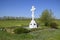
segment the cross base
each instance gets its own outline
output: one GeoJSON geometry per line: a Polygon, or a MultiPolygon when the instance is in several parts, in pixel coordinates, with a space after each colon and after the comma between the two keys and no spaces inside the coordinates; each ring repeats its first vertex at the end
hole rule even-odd
{"type": "Polygon", "coordinates": [[[29,28],[37,28],[37,24],[36,24],[35,20],[31,20],[30,25],[29,23],[29,28]]]}

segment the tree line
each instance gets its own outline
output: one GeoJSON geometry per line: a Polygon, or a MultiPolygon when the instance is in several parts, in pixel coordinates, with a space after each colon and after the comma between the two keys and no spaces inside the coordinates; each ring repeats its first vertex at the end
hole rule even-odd
{"type": "Polygon", "coordinates": [[[30,19],[32,18],[24,17],[18,17],[6,16],[2,16],[4,17],[0,17],[0,20],[24,20],[27,19],[25,20],[30,19]]]}

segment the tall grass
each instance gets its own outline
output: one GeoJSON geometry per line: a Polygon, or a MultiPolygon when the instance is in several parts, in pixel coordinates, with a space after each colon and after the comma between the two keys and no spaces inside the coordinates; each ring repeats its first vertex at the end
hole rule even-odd
{"type": "Polygon", "coordinates": [[[29,25],[29,23],[30,21],[18,20],[0,20],[0,27],[7,27],[16,26],[20,26],[29,25]]]}
{"type": "Polygon", "coordinates": [[[41,30],[32,32],[25,34],[12,34],[2,31],[0,31],[0,40],[60,40],[60,29],[43,29],[45,30],[41,30]]]}

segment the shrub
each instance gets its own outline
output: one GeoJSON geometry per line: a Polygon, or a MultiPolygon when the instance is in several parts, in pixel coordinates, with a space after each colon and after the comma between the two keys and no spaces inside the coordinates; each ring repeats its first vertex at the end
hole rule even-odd
{"type": "Polygon", "coordinates": [[[37,31],[41,29],[39,28],[32,28],[30,31],[30,32],[35,31],[37,31]]]}
{"type": "Polygon", "coordinates": [[[50,25],[51,29],[52,28],[58,29],[58,26],[57,28],[58,24],[54,22],[53,21],[50,25]]]}
{"type": "Polygon", "coordinates": [[[25,33],[29,33],[30,31],[28,29],[24,28],[15,28],[14,31],[14,33],[18,34],[25,33]]]}

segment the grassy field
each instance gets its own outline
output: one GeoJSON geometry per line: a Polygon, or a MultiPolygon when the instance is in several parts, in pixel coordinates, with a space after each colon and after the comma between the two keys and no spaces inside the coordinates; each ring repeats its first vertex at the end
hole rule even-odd
{"type": "Polygon", "coordinates": [[[60,40],[60,29],[43,29],[45,30],[41,30],[32,32],[25,34],[12,34],[2,31],[0,31],[0,40],[60,40]]]}
{"type": "MultiPolygon", "coordinates": [[[[22,27],[23,26],[29,26],[29,24],[31,20],[0,20],[0,27],[11,27],[18,26],[22,27]]],[[[38,20],[35,21],[39,24],[39,25],[40,27],[42,23],[38,20]]],[[[60,29],[60,21],[56,21],[58,20],[55,21],[58,25],[60,29]]]]}
{"type": "Polygon", "coordinates": [[[30,21],[26,20],[0,20],[0,27],[8,27],[19,26],[28,26],[30,21]]]}
{"type": "MultiPolygon", "coordinates": [[[[0,40],[60,40],[60,29],[52,29],[50,28],[46,28],[48,29],[43,29],[36,31],[30,32],[26,34],[27,33],[19,34],[12,34],[5,31],[1,31],[0,29],[0,40]]],[[[0,27],[8,27],[21,26],[19,27],[25,26],[29,26],[30,20],[0,20],[0,27]]],[[[60,28],[60,21],[56,21],[56,22],[59,26],[59,28],[60,28]]],[[[40,22],[36,20],[38,24],[40,22]]],[[[42,27],[43,27],[43,26],[39,26],[42,27]]],[[[41,25],[41,23],[39,24],[41,25]]]]}

